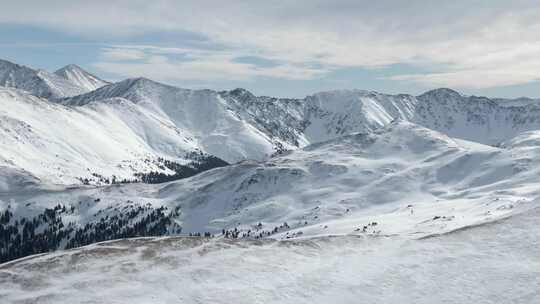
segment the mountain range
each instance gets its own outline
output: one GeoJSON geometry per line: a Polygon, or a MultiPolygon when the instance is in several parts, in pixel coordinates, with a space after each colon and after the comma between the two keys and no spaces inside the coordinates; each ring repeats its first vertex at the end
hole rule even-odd
{"type": "Polygon", "coordinates": [[[450,136],[493,146],[499,145],[522,132],[539,129],[540,125],[540,104],[533,101],[516,107],[515,101],[462,95],[449,89],[437,89],[418,96],[404,95],[391,95],[358,90],[345,90],[318,93],[303,99],[284,99],[255,96],[242,88],[230,91],[194,90],[181,89],[140,77],[115,83],[108,83],[73,65],[68,65],[53,74],[2,61],[1,69],[0,94],[4,106],[0,114],[0,164],[28,175],[28,179],[39,179],[42,183],[66,185],[81,184],[83,180],[91,184],[103,184],[103,180],[138,180],[137,175],[158,172],[165,175],[174,173],[157,161],[163,159],[183,165],[189,165],[194,155],[218,158],[228,163],[250,160],[262,161],[274,154],[358,132],[370,132],[386,125],[396,119],[408,121],[440,132],[450,136]]]}
{"type": "Polygon", "coordinates": [[[531,99],[508,100],[464,95],[450,89],[436,89],[417,96],[403,94],[392,95],[360,90],[342,90],[317,93],[301,99],[256,96],[244,89],[225,91],[183,89],[138,77],[110,84],[72,64],[52,73],[0,61],[0,221],[4,226],[2,233],[1,262],[31,254],[86,245],[96,242],[138,236],[203,234],[252,239],[307,239],[328,236],[397,236],[407,239],[424,238],[494,221],[533,209],[537,205],[540,156],[540,103],[531,99]]]}

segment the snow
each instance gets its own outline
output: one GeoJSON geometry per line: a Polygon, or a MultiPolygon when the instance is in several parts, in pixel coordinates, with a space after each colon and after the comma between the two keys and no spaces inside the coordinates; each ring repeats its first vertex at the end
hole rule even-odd
{"type": "Polygon", "coordinates": [[[538,290],[540,286],[540,231],[537,224],[540,219],[540,212],[536,208],[533,212],[488,225],[480,226],[426,239],[404,239],[396,236],[382,237],[345,237],[323,238],[295,241],[234,241],[219,239],[204,239],[188,237],[122,240],[93,245],[79,249],[28,258],[0,266],[0,295],[6,303],[34,302],[72,303],[76,302],[139,303],[326,303],[330,302],[345,303],[500,303],[535,303],[540,301],[538,290]]]}
{"type": "Polygon", "coordinates": [[[140,77],[109,84],[71,64],[52,74],[0,60],[0,211],[10,208],[16,220],[32,217],[59,204],[78,206],[72,212],[58,214],[64,224],[73,223],[78,227],[140,205],[177,211],[172,219],[186,232],[209,232],[219,235],[222,229],[238,229],[250,237],[240,240],[178,237],[116,241],[36,256],[0,265],[0,297],[8,302],[86,302],[279,303],[375,302],[390,303],[538,303],[540,281],[539,241],[540,105],[530,100],[505,100],[463,95],[450,89],[437,89],[418,96],[385,94],[358,90],[325,91],[299,100],[255,96],[242,88],[230,91],[188,90],[162,84],[140,77]],[[167,171],[151,161],[161,157],[187,164],[191,152],[212,154],[233,164],[226,167],[210,170],[192,177],[158,185],[138,184],[82,186],[80,179],[96,175],[130,179],[136,172],[167,171]],[[278,231],[255,239],[261,232],[273,231],[276,226],[278,231]]]}
{"type": "Polygon", "coordinates": [[[215,92],[207,90],[191,91],[160,84],[144,78],[137,78],[124,81],[114,85],[104,87],[93,92],[73,98],[64,100],[63,103],[70,105],[77,104],[87,104],[92,101],[99,101],[105,98],[121,97],[129,100],[172,126],[180,131],[185,133],[197,143],[199,149],[230,162],[235,162],[246,159],[263,159],[274,152],[271,140],[259,130],[241,119],[229,109],[223,99],[215,92]]]}
{"type": "Polygon", "coordinates": [[[537,184],[540,167],[540,150],[504,149],[453,139],[443,134],[405,121],[395,121],[390,125],[372,132],[347,136],[310,146],[263,162],[246,162],[205,172],[190,178],[159,185],[146,185],[134,184],[95,188],[75,188],[34,193],[3,195],[0,199],[20,207],[21,214],[36,214],[61,202],[67,205],[100,199],[79,221],[83,224],[92,219],[95,213],[105,216],[110,208],[135,203],[169,207],[169,210],[182,210],[174,220],[183,227],[184,233],[209,231],[218,234],[223,229],[239,229],[245,233],[260,222],[264,225],[260,231],[270,231],[286,222],[291,226],[270,237],[280,239],[296,236],[304,238],[332,235],[358,235],[369,234],[415,236],[438,234],[522,213],[536,206],[535,200],[539,195],[537,184]],[[379,224],[364,231],[363,227],[373,222],[379,224]]]}
{"type": "MultiPolygon", "coordinates": [[[[279,151],[296,149],[358,132],[370,132],[387,125],[396,119],[408,121],[443,133],[452,137],[495,146],[500,145],[525,132],[540,128],[540,107],[529,105],[521,107],[507,107],[487,98],[465,96],[448,89],[433,90],[417,97],[406,95],[391,95],[359,90],[347,90],[323,92],[301,99],[279,99],[268,97],[257,97],[245,90],[239,89],[226,92],[217,92],[209,90],[187,90],[161,84],[145,78],[134,78],[112,84],[99,83],[96,90],[73,97],[39,101],[48,109],[35,116],[25,100],[35,98],[20,91],[3,89],[3,103],[10,106],[1,112],[4,131],[10,133],[3,141],[0,157],[12,167],[24,170],[46,182],[65,185],[79,183],[78,177],[85,177],[88,173],[81,172],[88,168],[108,177],[112,175],[131,177],[136,170],[148,171],[152,169],[141,164],[142,159],[162,157],[181,161],[188,152],[199,151],[216,156],[230,163],[246,160],[262,161],[279,151]],[[41,148],[53,154],[41,160],[34,157],[41,148]],[[133,170],[112,169],[123,163],[137,167],[133,170]],[[59,166],[67,160],[73,162],[73,166],[59,166]]],[[[95,78],[75,65],[70,65],[56,72],[72,82],[80,84],[95,78]]],[[[18,66],[22,79],[32,78],[34,70],[18,66]]],[[[4,70],[12,71],[14,64],[7,64],[4,70]]]]}
{"type": "Polygon", "coordinates": [[[0,100],[4,106],[0,110],[0,161],[3,165],[24,170],[36,176],[46,183],[70,185],[80,183],[77,178],[90,178],[93,172],[108,177],[115,175],[120,178],[132,178],[135,172],[161,171],[153,165],[145,163],[144,160],[162,157],[182,162],[187,152],[196,151],[197,147],[189,135],[183,134],[167,121],[150,113],[143,108],[125,100],[115,99],[104,102],[91,104],[78,108],[70,108],[38,98],[17,90],[0,88],[0,100]]]}

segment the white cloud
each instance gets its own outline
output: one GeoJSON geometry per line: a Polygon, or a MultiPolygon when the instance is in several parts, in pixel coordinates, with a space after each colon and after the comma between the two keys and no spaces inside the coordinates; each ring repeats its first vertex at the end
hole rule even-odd
{"type": "Polygon", "coordinates": [[[155,46],[127,46],[112,46],[104,49],[104,60],[93,65],[99,70],[122,78],[127,77],[141,76],[165,82],[179,82],[185,80],[214,81],[227,80],[248,81],[258,76],[300,80],[301,79],[309,79],[324,74],[327,70],[285,63],[268,67],[264,67],[251,63],[238,62],[234,60],[239,54],[235,52],[212,51],[184,48],[163,48],[155,46]],[[114,56],[108,54],[131,54],[133,50],[137,51],[137,62],[119,60],[114,56]],[[180,54],[184,56],[184,60],[172,59],[167,56],[180,54]]]}
{"type": "Polygon", "coordinates": [[[464,70],[452,72],[421,74],[412,74],[389,77],[394,80],[415,82],[426,86],[437,87],[468,88],[477,89],[483,89],[492,87],[516,85],[526,83],[537,80],[540,78],[537,72],[508,70],[501,70],[496,69],[492,70],[464,70]]]}
{"type": "Polygon", "coordinates": [[[209,43],[223,46],[228,52],[205,50],[192,51],[181,48],[130,49],[126,53],[120,48],[111,49],[98,66],[122,68],[126,71],[138,71],[150,63],[148,57],[140,58],[143,52],[164,56],[159,64],[164,70],[159,73],[171,78],[174,70],[186,72],[176,78],[191,76],[204,77],[231,77],[242,80],[257,75],[303,79],[320,76],[326,72],[344,67],[359,67],[370,68],[402,63],[445,68],[434,73],[395,76],[390,79],[418,82],[428,85],[470,87],[488,87],[526,83],[537,80],[540,73],[537,62],[540,40],[540,5],[537,1],[469,0],[440,1],[422,0],[400,1],[385,0],[373,1],[352,0],[334,1],[313,0],[283,1],[182,1],[164,0],[148,1],[138,0],[76,1],[53,0],[49,1],[14,1],[4,4],[0,14],[0,22],[37,25],[96,38],[104,35],[125,36],[164,31],[190,32],[207,38],[209,43]],[[263,57],[283,63],[279,67],[263,68],[248,64],[233,62],[231,58],[242,55],[263,57]],[[192,61],[170,60],[170,55],[174,53],[187,55],[192,61]],[[119,62],[138,58],[142,63],[119,62]],[[310,65],[323,66],[319,69],[305,68],[310,65]]]}

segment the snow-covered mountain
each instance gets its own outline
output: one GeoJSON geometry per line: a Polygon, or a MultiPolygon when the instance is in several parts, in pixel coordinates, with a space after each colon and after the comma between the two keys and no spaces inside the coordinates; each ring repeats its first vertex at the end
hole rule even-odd
{"type": "Polygon", "coordinates": [[[29,191],[0,195],[1,207],[11,213],[8,223],[12,225],[22,219],[41,219],[27,229],[41,231],[47,226],[58,236],[55,242],[60,248],[87,244],[97,241],[129,236],[208,232],[219,236],[224,229],[243,237],[268,237],[277,239],[300,238],[331,235],[398,235],[405,238],[417,238],[435,235],[507,217],[536,207],[540,192],[537,186],[540,172],[540,148],[530,141],[520,140],[505,147],[499,148],[451,138],[441,133],[407,122],[398,120],[377,131],[345,136],[278,156],[264,162],[247,162],[207,171],[192,177],[159,185],[130,184],[96,188],[72,188],[60,192],[53,190],[29,191]],[[144,233],[132,229],[136,223],[144,223],[144,233]],[[45,209],[51,215],[42,215],[45,209]]]}
{"type": "MultiPolygon", "coordinates": [[[[113,179],[118,182],[136,180],[136,175],[154,172],[166,174],[175,174],[160,159],[172,161],[180,165],[186,165],[195,160],[212,159],[212,157],[202,152],[194,138],[167,120],[140,106],[122,98],[115,98],[77,108],[68,107],[42,99],[16,89],[0,88],[0,101],[3,105],[0,109],[0,166],[14,170],[21,170],[31,179],[38,179],[45,184],[78,184],[83,183],[102,184],[113,179]]],[[[13,188],[5,189],[0,186],[0,191],[6,191],[13,188]]]]}
{"type": "Polygon", "coordinates": [[[0,60],[0,86],[7,87],[17,88],[28,92],[39,97],[47,98],[51,98],[51,99],[78,95],[89,91],[87,88],[81,87],[67,79],[52,73],[42,70],[37,70],[24,66],[9,62],[10,61],[0,60]]]}
{"type": "Polygon", "coordinates": [[[95,90],[108,84],[109,83],[89,73],[78,66],[73,64],[70,64],[54,72],[57,75],[73,83],[89,92],[95,90]]]}
{"type": "Polygon", "coordinates": [[[450,136],[465,139],[490,145],[497,145],[516,136],[522,132],[540,129],[540,104],[531,104],[509,107],[485,97],[465,96],[448,89],[439,89],[428,92],[417,97],[418,103],[415,110],[413,121],[429,128],[443,132],[450,136]]]}
{"type": "Polygon", "coordinates": [[[291,145],[302,146],[357,132],[363,132],[377,129],[386,125],[395,119],[403,119],[444,133],[451,136],[490,145],[496,145],[517,135],[521,132],[540,129],[540,104],[531,103],[523,106],[510,107],[484,97],[464,96],[450,89],[437,89],[418,96],[404,95],[391,95],[359,90],[347,90],[323,92],[299,100],[256,97],[246,91],[238,90],[221,94],[230,104],[245,112],[256,125],[291,145]]]}
{"type": "MultiPolygon", "coordinates": [[[[139,170],[147,171],[152,168],[138,164],[149,159],[163,158],[181,162],[187,153],[201,153],[217,157],[231,163],[248,159],[263,160],[276,153],[300,148],[308,145],[359,132],[369,132],[387,125],[395,119],[410,121],[454,137],[496,146],[524,132],[540,128],[540,105],[534,104],[510,107],[484,97],[465,96],[448,89],[433,90],[417,97],[409,95],[391,95],[359,90],[324,91],[302,99],[282,99],[256,96],[243,89],[218,92],[210,90],[188,90],[162,84],[143,78],[135,78],[104,86],[79,96],[40,101],[23,92],[5,89],[0,96],[8,106],[2,110],[2,124],[6,134],[1,144],[6,147],[0,151],[0,157],[7,166],[26,171],[49,182],[65,184],[77,183],[96,174],[111,180],[112,175],[127,179],[139,170]],[[21,124],[31,127],[34,132],[25,134],[28,140],[23,140],[21,124]],[[33,156],[39,149],[52,152],[39,160],[33,156]],[[47,109],[36,117],[37,109],[47,109]],[[117,170],[123,166],[137,169],[117,170]],[[71,166],[62,166],[68,159],[71,166]],[[69,142],[70,150],[64,147],[69,142]]],[[[73,65],[62,69],[68,76],[70,71],[81,71],[73,65]]]]}
{"type": "Polygon", "coordinates": [[[120,97],[130,100],[169,118],[181,129],[190,130],[200,138],[204,149],[211,153],[230,161],[245,159],[261,159],[275,151],[291,149],[353,133],[373,130],[386,125],[396,118],[410,121],[456,137],[492,145],[496,145],[524,131],[540,128],[540,104],[509,107],[484,97],[467,97],[448,89],[433,90],[417,97],[409,95],[390,95],[358,90],[347,90],[323,92],[301,99],[282,99],[267,97],[258,97],[243,89],[220,92],[208,90],[191,91],[160,84],[147,79],[137,78],[110,85],[89,93],[61,100],[61,103],[71,106],[81,105],[109,98],[120,97]],[[215,134],[233,134],[230,120],[219,124],[228,130],[211,128],[206,124],[188,122],[202,115],[210,115],[211,120],[218,120],[231,115],[249,131],[241,131],[246,137],[244,143],[227,143],[228,147],[240,148],[226,152],[211,147],[217,140],[220,147],[223,142],[215,134]],[[249,152],[246,143],[254,149],[249,152]],[[206,101],[201,108],[201,99],[206,101]]]}
{"type": "Polygon", "coordinates": [[[540,105],[534,102],[509,105],[497,99],[464,95],[449,89],[437,89],[418,96],[385,94],[359,90],[342,90],[317,93],[302,99],[291,99],[256,96],[244,89],[222,91],[182,89],[143,78],[135,78],[108,84],[74,66],[69,66],[51,74],[2,61],[0,74],[0,224],[12,228],[3,230],[3,259],[11,259],[32,253],[74,247],[115,238],[208,232],[219,235],[225,229],[228,236],[254,238],[297,239],[330,235],[397,235],[406,239],[431,236],[511,216],[537,206],[540,159],[540,105]],[[33,243],[35,239],[49,241],[33,243]]]}

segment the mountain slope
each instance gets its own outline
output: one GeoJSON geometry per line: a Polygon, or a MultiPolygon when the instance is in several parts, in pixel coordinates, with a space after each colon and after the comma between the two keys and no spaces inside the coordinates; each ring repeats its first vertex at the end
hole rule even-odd
{"type": "Polygon", "coordinates": [[[0,290],[0,297],[8,302],[38,302],[44,299],[56,303],[97,302],[130,303],[180,302],[185,303],[330,303],[358,303],[358,299],[370,303],[490,303],[539,303],[540,296],[534,287],[540,285],[538,271],[540,251],[540,210],[531,212],[489,225],[485,225],[423,240],[403,240],[399,236],[377,237],[338,237],[276,242],[272,241],[242,241],[189,237],[145,238],[111,241],[73,250],[40,255],[0,265],[0,285],[7,287],[0,290]]]}
{"type": "Polygon", "coordinates": [[[533,103],[522,106],[508,106],[484,97],[465,96],[448,89],[437,89],[416,97],[409,95],[390,95],[358,90],[343,90],[318,93],[300,100],[257,97],[247,93],[234,94],[235,91],[222,93],[225,99],[240,112],[246,111],[255,126],[294,146],[302,146],[357,132],[364,132],[380,128],[395,119],[403,119],[446,134],[450,136],[490,145],[497,145],[523,132],[540,129],[540,105],[533,103]]]}
{"type": "Polygon", "coordinates": [[[54,98],[58,98],[78,95],[87,92],[87,89],[80,87],[72,82],[61,77],[43,70],[36,70],[4,60],[0,60],[0,86],[9,87],[20,89],[28,92],[39,97],[56,99],[54,98]]]}
{"type": "Polygon", "coordinates": [[[448,89],[440,89],[427,92],[417,97],[418,101],[414,117],[412,121],[451,136],[490,145],[497,145],[516,136],[522,132],[540,129],[540,105],[534,104],[516,107],[508,107],[488,98],[472,96],[467,97],[448,89]]]}
{"type": "Polygon", "coordinates": [[[196,160],[211,157],[201,152],[190,134],[186,134],[164,119],[127,100],[118,98],[90,104],[83,107],[71,108],[47,101],[14,89],[0,88],[0,100],[3,106],[0,111],[0,164],[14,169],[26,171],[46,184],[61,184],[65,185],[81,183],[102,184],[106,180],[117,179],[117,181],[136,179],[134,175],[155,172],[174,174],[162,163],[161,158],[184,165],[196,160]]]}
{"type": "Polygon", "coordinates": [[[84,89],[89,92],[95,90],[108,84],[109,83],[89,73],[78,66],[73,64],[70,64],[54,72],[57,75],[84,89]]]}
{"type": "Polygon", "coordinates": [[[85,245],[97,241],[120,237],[208,232],[220,235],[223,229],[238,237],[287,239],[331,235],[397,235],[407,238],[416,238],[445,233],[458,229],[499,219],[534,208],[538,204],[534,201],[540,194],[537,185],[540,172],[540,150],[497,148],[450,138],[438,132],[403,121],[397,121],[373,132],[352,135],[317,144],[258,163],[247,162],[208,171],[189,178],[158,185],[131,184],[100,188],[73,188],[61,192],[51,191],[0,194],[0,201],[4,201],[4,209],[11,212],[9,224],[22,219],[43,218],[40,214],[53,212],[54,217],[44,223],[60,236],[59,246],[85,245]],[[139,221],[141,231],[130,228],[139,221]],[[63,222],[64,228],[59,228],[58,222],[63,222]],[[159,213],[148,218],[153,211],[159,213]]]}
{"type": "Polygon", "coordinates": [[[136,78],[109,85],[92,92],[71,98],[58,101],[69,106],[79,106],[109,98],[123,98],[152,113],[157,117],[167,120],[176,128],[190,134],[198,144],[201,150],[230,162],[234,162],[246,159],[263,159],[275,152],[275,146],[282,144],[278,139],[274,139],[260,130],[231,108],[221,95],[211,90],[187,90],[165,85],[143,78],[136,78]]]}
{"type": "MultiPolygon", "coordinates": [[[[104,86],[94,91],[54,101],[76,111],[99,108],[104,113],[112,112],[115,119],[134,131],[143,144],[163,153],[169,157],[178,157],[177,149],[187,152],[197,150],[232,163],[248,159],[263,160],[273,154],[296,149],[315,143],[358,132],[369,132],[389,124],[394,119],[406,120],[446,134],[450,136],[496,146],[522,133],[540,128],[540,106],[530,105],[519,107],[507,107],[489,99],[478,97],[467,97],[448,89],[433,90],[417,97],[406,95],[389,95],[366,91],[352,90],[323,92],[301,99],[280,99],[268,97],[258,97],[243,89],[220,92],[208,90],[189,90],[161,84],[144,78],[136,78],[104,86]],[[145,114],[131,115],[130,111],[141,112],[145,114]],[[134,109],[123,111],[119,107],[134,109]]],[[[12,111],[9,118],[25,122],[25,118],[12,111]]],[[[104,133],[113,132],[109,127],[102,128],[104,133]]],[[[106,133],[107,137],[118,135],[106,133]]],[[[108,124],[104,119],[99,124],[108,124]]],[[[124,149],[120,146],[111,149],[124,149]]]]}

